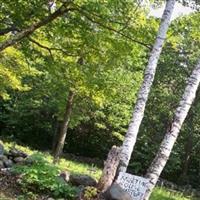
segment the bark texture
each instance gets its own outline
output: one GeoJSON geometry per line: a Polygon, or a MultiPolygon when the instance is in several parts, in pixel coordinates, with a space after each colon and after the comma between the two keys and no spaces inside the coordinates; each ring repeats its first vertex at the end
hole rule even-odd
{"type": "Polygon", "coordinates": [[[69,0],[60,7],[60,8],[50,15],[42,20],[38,22],[33,24],[25,29],[17,33],[12,37],[8,39],[0,44],[0,52],[7,48],[7,47],[11,46],[15,44],[19,41],[33,33],[34,31],[43,26],[44,26],[60,16],[61,16],[65,13],[66,13],[70,10],[69,6],[70,2],[69,0]]]}
{"type": "Polygon", "coordinates": [[[119,163],[120,157],[119,158],[120,152],[120,148],[115,146],[114,145],[110,151],[109,151],[107,159],[104,163],[104,168],[100,179],[98,183],[98,189],[103,192],[105,192],[111,185],[114,180],[115,176],[119,163]]]}
{"type": "Polygon", "coordinates": [[[175,0],[168,0],[165,7],[161,22],[156,39],[155,43],[151,52],[147,67],[146,68],[144,76],[143,82],[139,91],[137,99],[130,124],[128,129],[122,146],[122,150],[120,164],[119,171],[124,172],[126,171],[136,140],[140,125],[143,118],[144,112],[150,89],[154,79],[155,74],[158,61],[158,60],[160,56],[166,35],[169,25],[175,2],[175,0]]]}
{"type": "Polygon", "coordinates": [[[197,89],[198,89],[199,84],[200,80],[200,59],[199,61],[188,80],[185,90],[178,107],[176,110],[172,123],[170,128],[165,135],[157,154],[149,168],[147,172],[147,173],[146,177],[150,179],[150,182],[149,187],[145,196],[145,200],[148,200],[153,188],[154,188],[157,181],[161,173],[164,168],[169,157],[175,142],[177,138],[182,125],[195,98],[197,89]]]}
{"type": "Polygon", "coordinates": [[[66,107],[64,115],[63,122],[62,122],[59,134],[59,136],[56,143],[55,147],[54,156],[54,163],[58,162],[60,156],[63,150],[65,140],[70,119],[71,114],[72,110],[73,100],[75,95],[73,91],[70,90],[68,96],[66,107]]]}

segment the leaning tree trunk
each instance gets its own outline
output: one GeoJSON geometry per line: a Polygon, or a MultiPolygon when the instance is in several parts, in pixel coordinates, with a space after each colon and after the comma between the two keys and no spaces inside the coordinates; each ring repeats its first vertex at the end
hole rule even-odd
{"type": "Polygon", "coordinates": [[[154,79],[155,74],[158,61],[158,60],[160,56],[166,35],[169,25],[175,2],[175,0],[168,0],[164,11],[159,29],[157,35],[156,40],[149,58],[148,64],[145,71],[144,78],[143,82],[139,91],[137,99],[130,124],[123,143],[122,148],[121,158],[120,162],[119,171],[125,172],[127,168],[136,140],[140,125],[143,118],[144,112],[150,89],[154,79]]]}
{"type": "Polygon", "coordinates": [[[120,148],[115,146],[113,146],[109,152],[107,158],[107,159],[104,163],[104,168],[101,176],[98,183],[97,187],[101,192],[105,192],[111,185],[114,180],[118,165],[119,165],[120,157],[119,158],[120,152],[120,148]]]}
{"type": "Polygon", "coordinates": [[[65,111],[64,116],[63,122],[62,122],[59,134],[55,147],[54,154],[54,163],[58,162],[60,156],[63,150],[64,145],[66,136],[69,123],[72,110],[72,108],[74,96],[75,95],[73,91],[70,90],[68,96],[66,107],[65,111]]]}
{"type": "Polygon", "coordinates": [[[200,80],[200,59],[199,61],[188,80],[188,82],[178,107],[176,110],[171,126],[169,130],[164,137],[157,154],[149,168],[147,172],[147,173],[146,177],[150,179],[150,183],[144,199],[148,200],[151,193],[163,169],[164,168],[169,157],[175,142],[177,138],[182,125],[184,121],[196,95],[196,92],[198,88],[200,80]]]}

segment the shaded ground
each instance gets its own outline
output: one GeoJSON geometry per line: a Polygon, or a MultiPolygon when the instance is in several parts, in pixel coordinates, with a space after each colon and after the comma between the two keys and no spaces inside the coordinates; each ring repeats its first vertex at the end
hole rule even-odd
{"type": "Polygon", "coordinates": [[[1,196],[6,196],[8,199],[9,197],[13,199],[20,195],[21,191],[20,187],[18,186],[17,182],[19,179],[19,177],[17,176],[12,175],[12,177],[9,172],[4,172],[0,171],[0,195],[1,193],[0,199],[2,200],[3,197],[1,196]]]}
{"type": "MultiPolygon", "coordinates": [[[[22,191],[20,186],[19,184],[20,180],[20,176],[12,174],[9,172],[4,172],[0,171],[0,200],[28,200],[32,199],[31,197],[31,193],[26,192],[28,193],[27,194],[22,191]]],[[[42,195],[38,194],[37,196],[34,196],[34,200],[46,200],[50,197],[47,195],[42,195]]]]}

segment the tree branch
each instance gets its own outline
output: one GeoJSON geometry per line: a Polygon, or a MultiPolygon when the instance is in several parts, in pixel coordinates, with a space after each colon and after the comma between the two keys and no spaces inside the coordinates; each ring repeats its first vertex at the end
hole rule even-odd
{"type": "Polygon", "coordinates": [[[35,44],[41,48],[42,48],[48,51],[51,56],[54,57],[52,55],[52,51],[59,51],[63,53],[65,55],[73,57],[79,56],[75,54],[70,54],[70,53],[62,49],[53,47],[52,48],[44,45],[33,39],[29,37],[29,39],[28,37],[29,41],[35,44]]]}
{"type": "Polygon", "coordinates": [[[14,36],[9,38],[9,39],[0,44],[0,51],[4,50],[5,49],[10,46],[14,45],[15,44],[19,41],[33,33],[34,31],[47,24],[66,13],[71,10],[73,10],[69,8],[71,1],[72,0],[67,0],[60,8],[50,15],[42,20],[38,22],[37,22],[21,31],[14,36]]]}
{"type": "MultiPolygon", "coordinates": [[[[132,38],[132,37],[129,36],[118,30],[117,30],[114,28],[106,25],[101,22],[90,17],[89,14],[86,13],[85,10],[84,11],[81,7],[77,7],[76,11],[77,11],[87,18],[87,19],[93,23],[94,23],[104,28],[124,37],[135,43],[137,43],[149,49],[152,49],[152,46],[143,42],[137,40],[132,38]]],[[[76,6],[78,5],[73,4],[76,6]]]]}
{"type": "Polygon", "coordinates": [[[30,39],[28,40],[35,44],[41,48],[42,48],[48,51],[51,56],[52,57],[53,57],[52,54],[51,49],[48,47],[40,43],[29,37],[28,39],[30,39]]]}

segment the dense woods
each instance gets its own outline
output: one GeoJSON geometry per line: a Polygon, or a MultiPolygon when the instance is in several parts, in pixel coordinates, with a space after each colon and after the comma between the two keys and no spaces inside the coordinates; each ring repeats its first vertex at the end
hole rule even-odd
{"type": "Polygon", "coordinates": [[[119,171],[127,171],[133,174],[154,178],[152,189],[159,176],[178,185],[191,187],[200,191],[200,93],[198,88],[199,80],[200,34],[200,14],[198,1],[179,1],[180,5],[190,7],[194,11],[186,15],[182,15],[172,20],[171,15],[175,12],[178,1],[168,0],[165,5],[162,1],[151,1],[151,5],[142,1],[94,0],[66,0],[48,1],[44,0],[18,1],[2,1],[0,5],[0,131],[0,140],[27,146],[37,150],[50,152],[54,157],[54,163],[58,162],[60,157],[72,154],[81,157],[86,157],[100,161],[94,163],[101,167],[113,145],[122,146],[120,154],[119,171]],[[166,7],[161,20],[150,13],[161,7],[166,7]]]}

